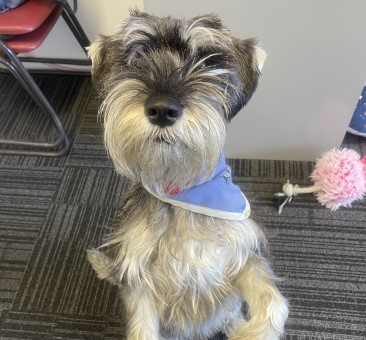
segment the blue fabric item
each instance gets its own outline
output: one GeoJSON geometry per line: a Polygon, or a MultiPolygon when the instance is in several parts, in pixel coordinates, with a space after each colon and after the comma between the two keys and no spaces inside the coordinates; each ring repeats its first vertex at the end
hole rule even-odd
{"type": "Polygon", "coordinates": [[[348,129],[347,131],[353,134],[361,136],[366,137],[366,85],[365,85],[361,94],[358,101],[357,106],[355,110],[348,129]]]}
{"type": "Polygon", "coordinates": [[[17,7],[27,0],[0,0],[0,13],[3,12],[7,11],[7,10],[16,8],[17,7]]]}
{"type": "Polygon", "coordinates": [[[248,218],[250,214],[250,205],[238,186],[232,183],[231,168],[225,162],[224,154],[222,154],[215,170],[210,180],[196,185],[185,191],[174,194],[168,194],[162,195],[157,193],[149,186],[144,184],[145,189],[149,191],[152,195],[165,202],[189,211],[202,214],[213,217],[232,220],[242,220],[248,218]]]}

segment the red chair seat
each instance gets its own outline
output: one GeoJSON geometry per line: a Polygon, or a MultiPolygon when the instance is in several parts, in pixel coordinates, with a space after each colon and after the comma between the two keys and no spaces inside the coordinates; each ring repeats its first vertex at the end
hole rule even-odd
{"type": "Polygon", "coordinates": [[[53,0],[28,0],[20,6],[0,14],[0,30],[1,34],[6,35],[19,35],[28,33],[38,29],[47,18],[57,5],[57,2],[53,0]]]}
{"type": "MultiPolygon", "coordinates": [[[[63,9],[62,5],[57,5],[53,10],[51,14],[49,14],[45,21],[43,21],[39,27],[35,30],[27,34],[15,35],[9,38],[6,42],[9,47],[12,48],[15,53],[26,53],[31,51],[39,47],[46,38],[53,27],[62,13],[63,9]]],[[[0,30],[2,33],[2,24],[0,24],[0,30]]],[[[39,2],[38,0],[33,2],[39,2]]]]}

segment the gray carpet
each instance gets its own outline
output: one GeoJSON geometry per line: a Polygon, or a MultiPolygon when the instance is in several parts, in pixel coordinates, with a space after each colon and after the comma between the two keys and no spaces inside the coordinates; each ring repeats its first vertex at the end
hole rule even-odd
{"type": "MultiPolygon", "coordinates": [[[[98,280],[85,258],[85,249],[100,244],[107,226],[115,215],[119,200],[128,185],[125,179],[116,176],[111,163],[106,155],[96,117],[97,103],[88,77],[62,76],[36,76],[37,81],[60,114],[73,142],[70,154],[58,159],[35,157],[0,155],[0,339],[123,339],[124,318],[120,316],[121,305],[115,288],[104,282],[98,280]]],[[[357,202],[350,208],[332,212],[321,207],[312,195],[299,196],[278,216],[272,195],[281,189],[282,183],[289,178],[297,184],[310,184],[309,177],[314,164],[307,162],[248,160],[229,160],[233,169],[234,179],[246,193],[256,214],[260,216],[267,229],[276,273],[284,279],[279,286],[292,305],[286,328],[286,340],[337,339],[366,339],[366,201],[357,202]]],[[[0,137],[13,135],[51,137],[47,122],[10,76],[0,74],[0,137]]],[[[346,135],[344,145],[352,147],[363,154],[366,154],[366,139],[346,135]]],[[[223,338],[219,334],[215,339],[223,338]]]]}

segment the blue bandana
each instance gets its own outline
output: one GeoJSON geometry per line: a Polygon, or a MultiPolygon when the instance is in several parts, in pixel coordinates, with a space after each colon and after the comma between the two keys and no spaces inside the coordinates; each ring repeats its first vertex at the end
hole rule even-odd
{"type": "Polygon", "coordinates": [[[205,182],[197,184],[186,190],[181,192],[178,190],[168,190],[163,194],[158,193],[145,183],[143,183],[146,190],[162,201],[189,211],[221,219],[236,220],[243,220],[249,217],[250,213],[250,206],[246,198],[237,185],[233,184],[232,180],[231,169],[225,162],[224,154],[222,154],[214,172],[210,179],[205,182]]]}

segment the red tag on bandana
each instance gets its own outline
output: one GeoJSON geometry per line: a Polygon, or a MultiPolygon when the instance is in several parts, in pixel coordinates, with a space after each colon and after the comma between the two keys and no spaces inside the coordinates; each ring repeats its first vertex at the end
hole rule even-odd
{"type": "Polygon", "coordinates": [[[164,188],[164,192],[169,195],[171,196],[176,195],[180,193],[181,193],[181,191],[180,187],[174,187],[170,184],[169,184],[164,188]]]}

